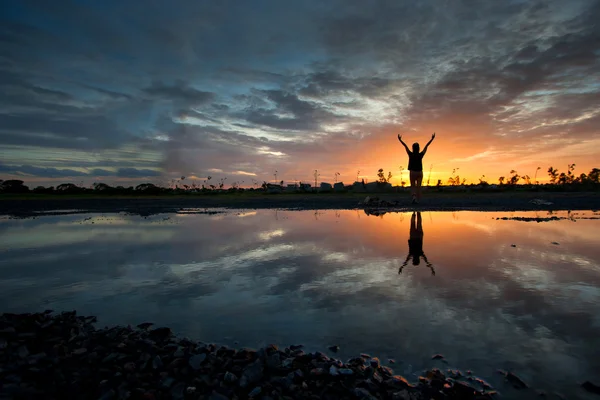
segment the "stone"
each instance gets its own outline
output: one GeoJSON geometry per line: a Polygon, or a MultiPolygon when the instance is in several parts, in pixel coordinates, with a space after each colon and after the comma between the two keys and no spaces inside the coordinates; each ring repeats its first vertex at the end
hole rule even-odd
{"type": "Polygon", "coordinates": [[[517,376],[511,372],[508,372],[505,377],[508,382],[512,384],[511,385],[517,389],[524,389],[529,387],[517,376]]]}
{"type": "Polygon", "coordinates": [[[332,345],[334,346],[329,346],[329,350],[330,350],[335,353],[337,353],[338,350],[339,352],[340,347],[337,345],[332,345]]]}
{"type": "Polygon", "coordinates": [[[258,396],[262,391],[262,388],[259,386],[258,386],[254,388],[248,395],[250,398],[258,396]]]}
{"type": "Polygon", "coordinates": [[[186,390],[186,386],[183,382],[179,382],[172,387],[170,391],[171,397],[174,400],[180,400],[184,399],[184,394],[186,390]]]}
{"type": "Polygon", "coordinates": [[[224,381],[227,383],[231,384],[237,382],[238,378],[236,375],[228,371],[227,371],[224,376],[224,381]]]}
{"type": "Polygon", "coordinates": [[[440,354],[436,354],[430,359],[435,360],[439,360],[444,359],[444,356],[440,354]]]}
{"type": "Polygon", "coordinates": [[[354,371],[352,369],[346,368],[342,368],[338,370],[339,374],[349,376],[354,374],[354,371]]]}
{"type": "Polygon", "coordinates": [[[329,370],[329,374],[333,376],[338,376],[340,374],[337,368],[333,365],[332,365],[329,370]]]}
{"type": "Polygon", "coordinates": [[[190,358],[188,362],[190,366],[191,367],[195,370],[200,370],[202,363],[206,360],[206,356],[207,357],[205,353],[200,353],[202,354],[198,354],[191,357],[190,358]]]}
{"type": "Polygon", "coordinates": [[[86,348],[79,348],[75,350],[74,350],[72,354],[77,355],[82,355],[88,352],[86,348]]]}
{"type": "Polygon", "coordinates": [[[155,369],[155,370],[163,368],[163,363],[161,358],[158,354],[157,356],[155,356],[152,363],[153,369],[155,369]]]}
{"type": "Polygon", "coordinates": [[[240,385],[242,388],[246,387],[250,384],[257,382],[263,377],[263,367],[261,363],[255,362],[245,369],[240,379],[240,385]]]}
{"type": "Polygon", "coordinates": [[[175,381],[175,379],[171,377],[167,376],[161,382],[161,387],[165,389],[169,389],[173,384],[175,381]]]}
{"type": "Polygon", "coordinates": [[[582,386],[582,388],[591,393],[593,393],[599,395],[600,395],[600,386],[597,385],[589,381],[585,381],[581,386],[582,386]]]}
{"type": "Polygon", "coordinates": [[[152,330],[149,332],[149,336],[151,340],[158,341],[163,341],[167,339],[171,336],[171,332],[170,328],[166,327],[161,327],[152,330]]]}

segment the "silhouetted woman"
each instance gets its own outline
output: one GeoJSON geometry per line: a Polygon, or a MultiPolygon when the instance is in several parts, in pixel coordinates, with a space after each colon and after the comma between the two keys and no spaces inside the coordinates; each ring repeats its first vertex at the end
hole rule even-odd
{"type": "Polygon", "coordinates": [[[412,203],[415,204],[419,202],[421,198],[421,188],[423,177],[423,167],[422,160],[429,146],[435,138],[435,133],[433,133],[431,138],[421,153],[419,143],[415,142],[412,146],[412,151],[410,151],[407,145],[402,140],[402,136],[398,133],[398,139],[404,147],[409,157],[409,161],[408,168],[410,172],[410,183],[412,190],[412,203]]]}
{"type": "Polygon", "coordinates": [[[433,266],[427,259],[423,251],[423,237],[422,218],[420,212],[413,212],[411,219],[410,235],[408,240],[409,248],[409,253],[406,259],[400,268],[398,273],[401,274],[403,269],[408,263],[408,262],[412,257],[412,264],[416,266],[420,265],[420,258],[423,258],[427,267],[431,269],[431,274],[435,276],[435,271],[433,266]]]}

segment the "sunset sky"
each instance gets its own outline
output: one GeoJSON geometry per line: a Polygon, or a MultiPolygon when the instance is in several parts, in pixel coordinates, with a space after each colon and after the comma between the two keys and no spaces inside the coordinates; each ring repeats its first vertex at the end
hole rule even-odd
{"type": "Polygon", "coordinates": [[[577,175],[600,165],[600,0],[509,0],[495,1],[453,0],[305,0],[301,1],[231,0],[210,1],[194,0],[4,0],[0,4],[0,179],[20,178],[30,185],[70,182],[124,184],[148,182],[163,184],[184,175],[187,182],[226,178],[226,183],[276,180],[314,182],[313,171],[319,170],[319,181],[333,182],[337,171],[346,184],[359,177],[374,181],[378,168],[393,172],[392,184],[399,184],[400,167],[407,167],[408,159],[396,136],[399,132],[410,146],[416,140],[423,146],[434,131],[438,135],[424,160],[425,183],[431,167],[431,182],[446,181],[453,169],[473,183],[483,174],[491,183],[513,170],[533,177],[539,165],[538,180],[546,180],[548,165],[563,171],[574,162],[577,175]]]}

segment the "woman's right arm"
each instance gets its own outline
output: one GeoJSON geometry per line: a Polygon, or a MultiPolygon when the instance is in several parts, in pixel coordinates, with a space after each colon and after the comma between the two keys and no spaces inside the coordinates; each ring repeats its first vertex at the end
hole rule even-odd
{"type": "Polygon", "coordinates": [[[402,140],[402,137],[399,133],[398,135],[398,139],[400,142],[404,147],[406,151],[409,156],[411,155],[411,152],[408,147],[402,140]]]}

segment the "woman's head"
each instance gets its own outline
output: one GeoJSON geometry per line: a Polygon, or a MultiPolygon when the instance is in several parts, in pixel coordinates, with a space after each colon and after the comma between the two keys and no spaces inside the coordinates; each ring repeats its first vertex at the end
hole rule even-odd
{"type": "Polygon", "coordinates": [[[420,147],[418,142],[414,142],[416,143],[413,143],[412,148],[413,152],[417,153],[420,152],[420,147]]]}

